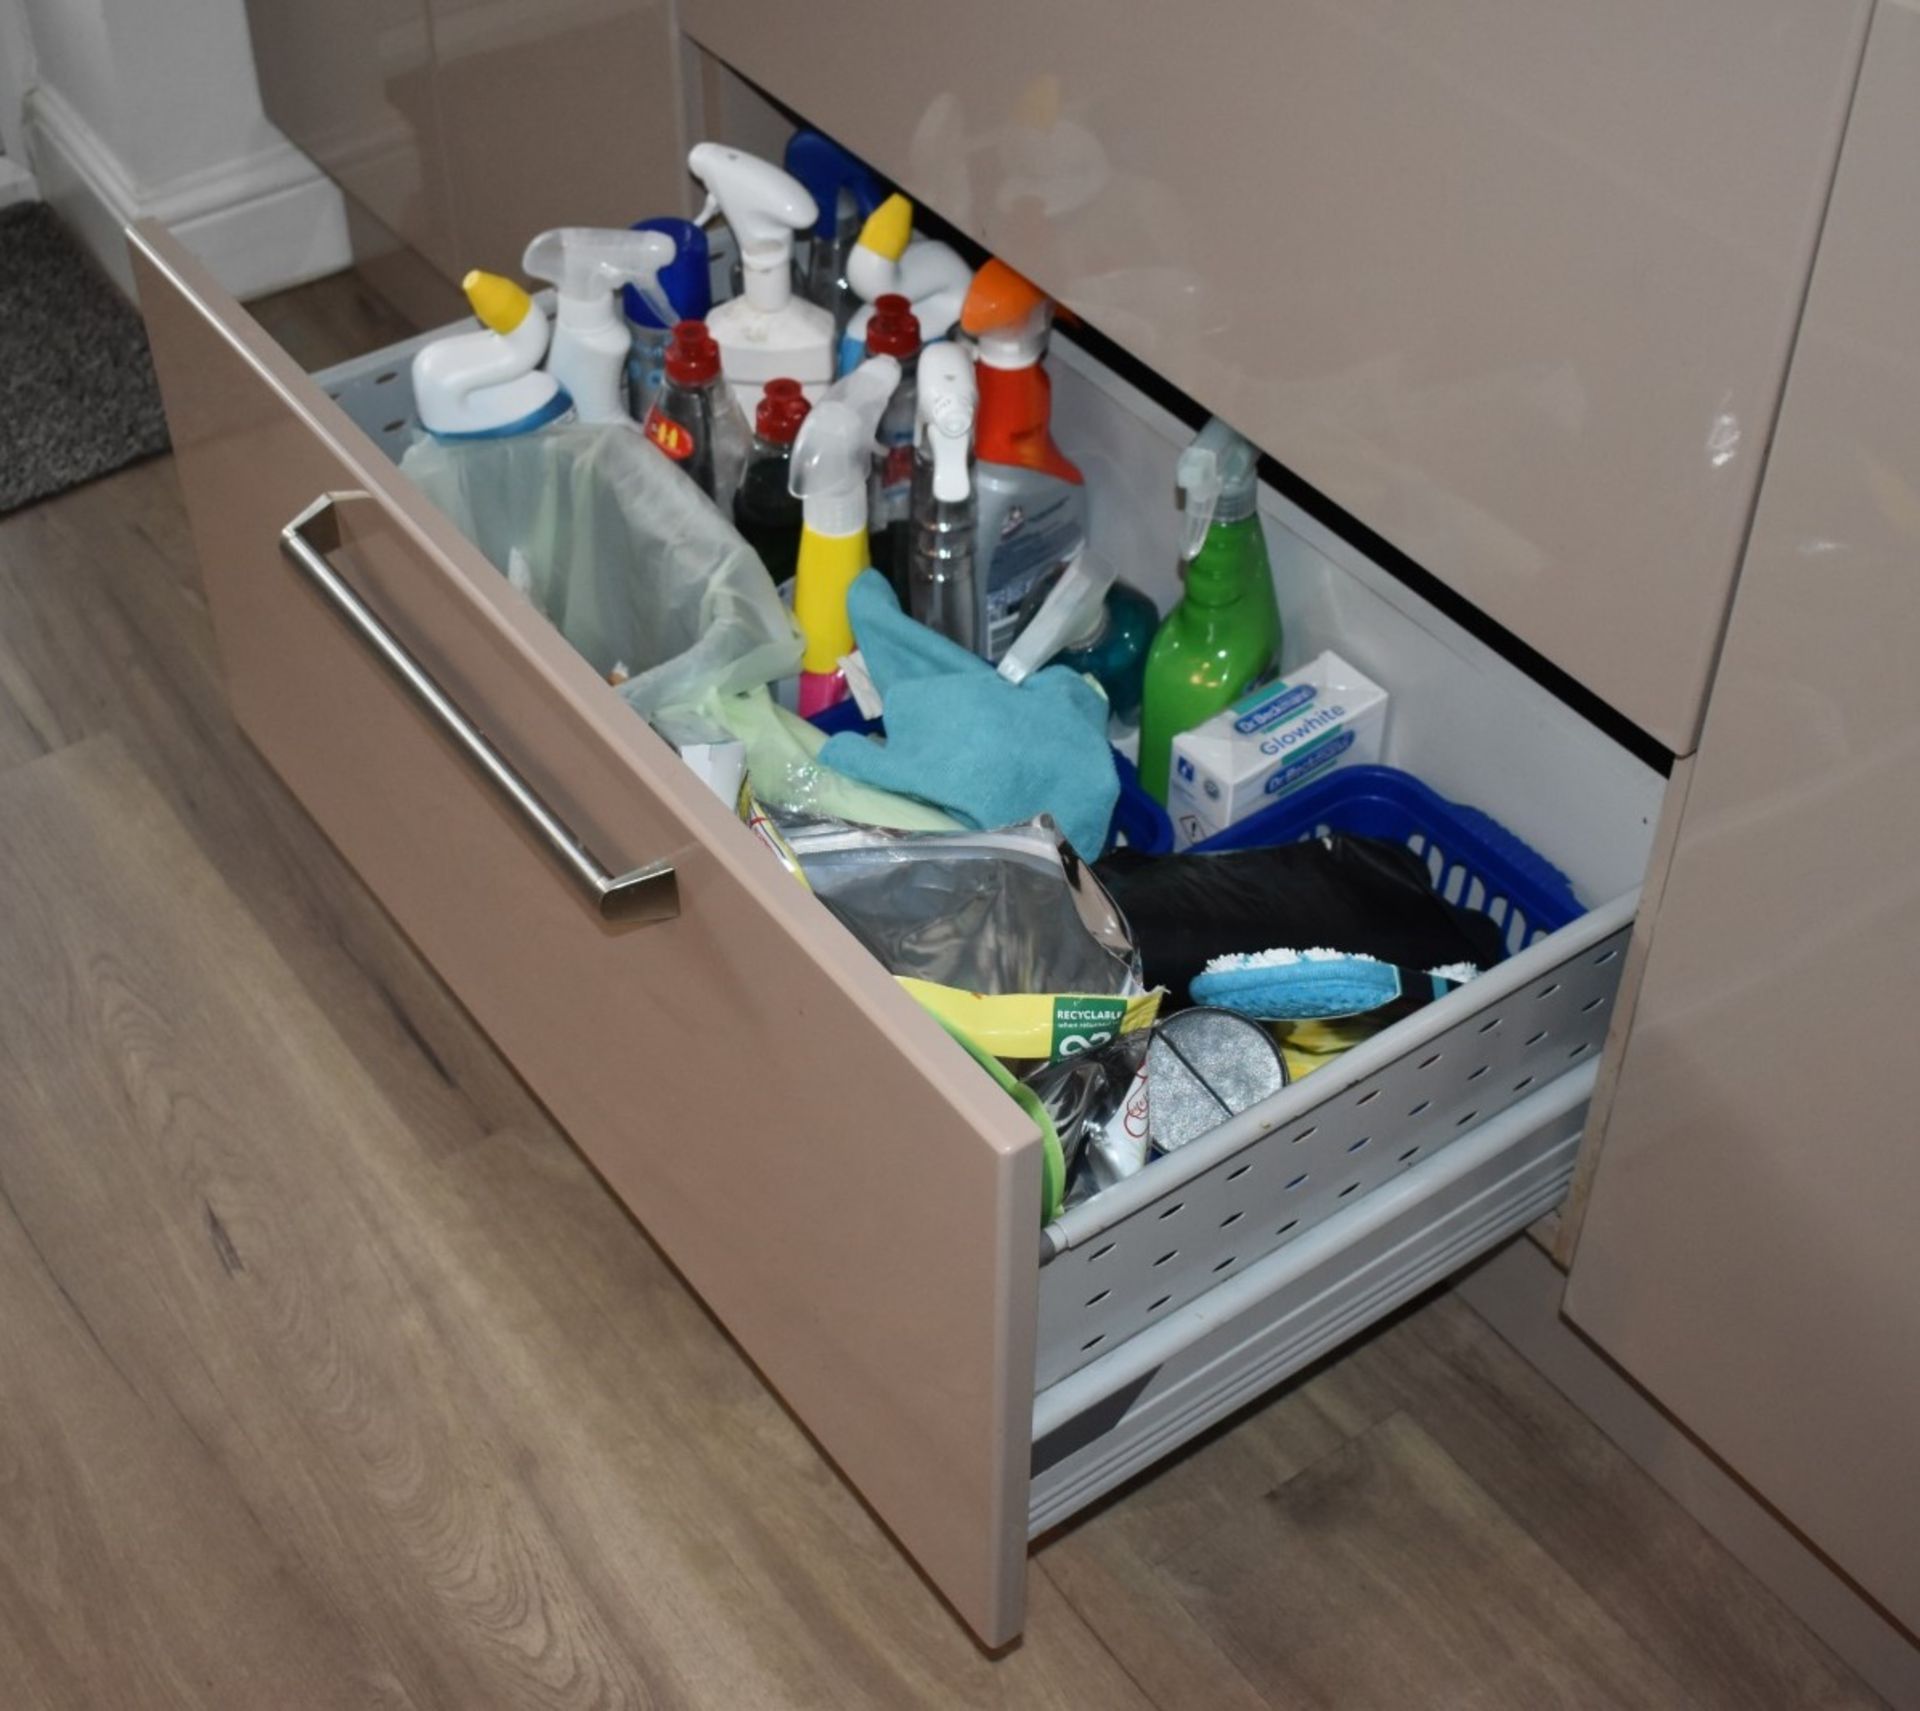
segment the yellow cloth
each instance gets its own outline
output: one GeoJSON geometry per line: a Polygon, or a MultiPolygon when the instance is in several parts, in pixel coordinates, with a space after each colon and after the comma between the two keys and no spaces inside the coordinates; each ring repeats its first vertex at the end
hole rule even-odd
{"type": "Polygon", "coordinates": [[[1384,1024],[1369,1015],[1333,1019],[1275,1023],[1272,1030],[1281,1047],[1290,1081],[1297,1081],[1333,1060],[1379,1031],[1384,1024]]]}

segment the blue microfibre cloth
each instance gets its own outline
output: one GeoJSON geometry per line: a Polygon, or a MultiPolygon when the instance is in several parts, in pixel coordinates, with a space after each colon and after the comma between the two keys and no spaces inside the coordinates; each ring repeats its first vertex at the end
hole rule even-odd
{"type": "Polygon", "coordinates": [[[1297,1021],[1358,1016],[1403,999],[1422,1005],[1444,995],[1479,972],[1473,965],[1457,964],[1430,971],[1406,970],[1367,956],[1325,950],[1275,950],[1215,957],[1190,983],[1189,994],[1194,1004],[1229,1010],[1258,1021],[1297,1021]]]}
{"type": "Polygon", "coordinates": [[[1084,860],[1099,857],[1119,795],[1119,780],[1106,736],[1108,705],[1096,687],[1066,667],[1048,667],[1015,686],[977,655],[906,616],[885,576],[868,569],[853,583],[848,596],[849,617],[864,663],[884,702],[885,742],[848,732],[831,736],[817,757],[824,765],[863,783],[929,801],[979,829],[992,829],[1049,814],[1084,860]]]}

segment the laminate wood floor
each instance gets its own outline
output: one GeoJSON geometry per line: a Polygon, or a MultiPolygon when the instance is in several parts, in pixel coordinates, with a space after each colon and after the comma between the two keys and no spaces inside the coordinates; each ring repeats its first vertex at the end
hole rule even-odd
{"type": "MultiPolygon", "coordinates": [[[[160,459],[0,521],[0,1706],[17,1707],[773,1707],[1405,1708],[1852,1707],[1878,1704],[1818,1642],[1453,1296],[1436,1295],[1042,1543],[1025,1641],[997,1659],[979,1652],[347,872],[230,723],[171,464],[160,459]]],[[[264,304],[261,316],[312,364],[404,331],[347,279],[264,304]]]]}

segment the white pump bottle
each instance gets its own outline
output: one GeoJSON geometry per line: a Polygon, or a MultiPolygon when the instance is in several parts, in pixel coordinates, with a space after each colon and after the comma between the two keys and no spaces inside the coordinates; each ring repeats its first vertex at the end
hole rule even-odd
{"type": "Polygon", "coordinates": [[[556,285],[558,299],[546,370],[572,395],[581,422],[596,423],[629,420],[624,400],[624,369],[632,341],[617,298],[622,285],[633,284],[651,308],[670,324],[674,313],[659,284],[659,273],[673,263],[677,251],[672,237],[658,232],[574,227],[549,230],[532,239],[522,261],[523,272],[556,285]]]}
{"type": "Polygon", "coordinates": [[[766,381],[784,376],[799,381],[809,401],[816,402],[834,375],[834,320],[830,311],[793,294],[791,261],[795,234],[816,224],[819,212],[812,196],[797,179],[768,162],[715,142],[702,142],[689,153],[689,170],[708,190],[708,200],[696,223],[703,224],[717,212],[724,215],[741,249],[744,294],[712,310],[707,325],[720,348],[722,369],[746,417],[752,419],[766,381]]]}

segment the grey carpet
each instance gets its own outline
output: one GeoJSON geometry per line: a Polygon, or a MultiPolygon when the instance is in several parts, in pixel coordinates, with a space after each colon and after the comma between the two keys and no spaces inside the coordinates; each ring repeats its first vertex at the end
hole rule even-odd
{"type": "Polygon", "coordinates": [[[136,310],[83,252],[45,205],[34,203],[0,209],[0,515],[167,449],[167,431],[142,323],[136,310]]]}

